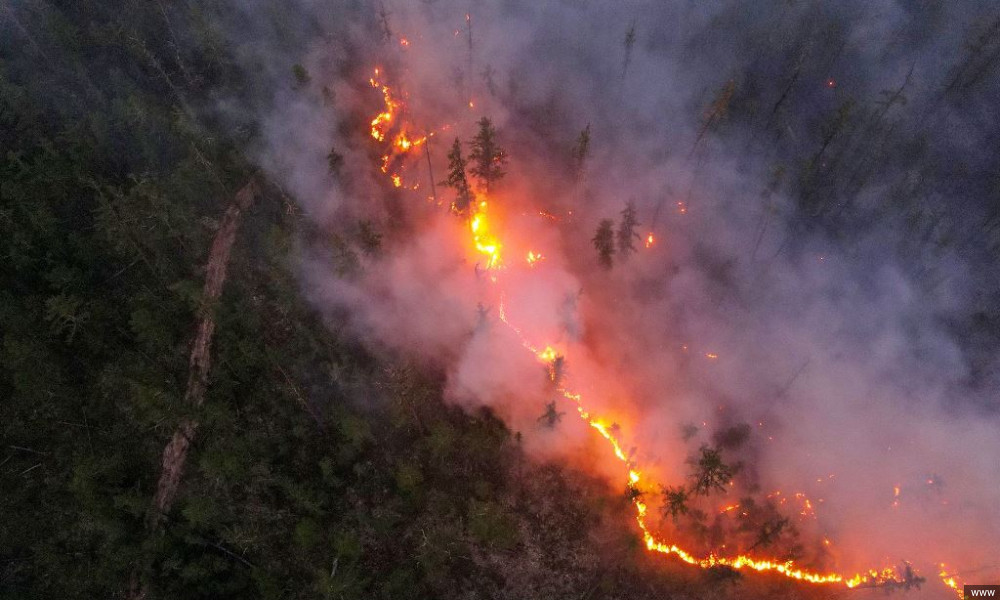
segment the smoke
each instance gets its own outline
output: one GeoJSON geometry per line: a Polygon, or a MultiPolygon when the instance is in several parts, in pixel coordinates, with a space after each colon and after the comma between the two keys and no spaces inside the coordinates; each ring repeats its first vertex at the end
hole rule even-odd
{"type": "Polygon", "coordinates": [[[447,372],[450,401],[493,407],[539,456],[574,460],[620,481],[622,468],[564,398],[557,428],[538,421],[554,394],[548,372],[499,318],[501,309],[531,345],[551,345],[566,357],[564,379],[594,413],[614,421],[650,480],[679,485],[690,472],[688,456],[735,425],[749,424],[751,434],[726,453],[746,464],[737,481],[740,491],[761,496],[777,490],[810,498],[816,514],[795,519],[808,558],[845,572],[907,560],[932,579],[940,565],[995,577],[1000,553],[1000,503],[994,341],[976,323],[995,308],[996,269],[987,236],[997,163],[995,26],[990,4],[830,3],[536,2],[514,0],[476,4],[429,0],[422,2],[300,3],[279,19],[254,6],[232,17],[233,35],[270,93],[254,102],[265,115],[258,160],[302,206],[320,232],[303,247],[301,271],[306,294],[368,343],[411,355],[447,372]],[[506,175],[491,198],[505,268],[492,272],[470,247],[467,224],[446,209],[454,194],[444,186],[447,149],[455,138],[470,140],[481,115],[491,117],[510,156],[506,175]],[[375,70],[405,105],[401,119],[413,135],[428,135],[432,180],[423,149],[392,160],[404,186],[394,190],[378,168],[381,150],[368,134],[369,120],[383,106],[380,91],[367,83],[375,70]],[[656,243],[602,270],[591,242],[600,219],[618,219],[627,202],[635,203],[643,237],[652,232],[656,243]],[[366,255],[355,243],[363,220],[383,233],[381,249],[366,255]],[[574,176],[572,149],[589,124],[590,147],[582,175],[574,176]],[[274,42],[286,30],[298,31],[296,46],[274,42]],[[545,257],[530,268],[523,257],[529,249],[545,257]],[[310,74],[306,83],[291,76],[297,62],[310,74]]]}

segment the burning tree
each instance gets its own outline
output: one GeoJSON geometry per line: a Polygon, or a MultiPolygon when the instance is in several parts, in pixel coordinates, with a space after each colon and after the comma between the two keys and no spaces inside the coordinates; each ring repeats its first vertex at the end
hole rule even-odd
{"type": "Polygon", "coordinates": [[[549,378],[553,385],[553,386],[557,388],[561,386],[563,378],[565,374],[565,357],[561,355],[557,355],[552,361],[548,367],[548,372],[549,378]]]}
{"type": "Polygon", "coordinates": [[[472,150],[469,157],[473,163],[471,172],[482,184],[486,193],[490,192],[490,187],[505,175],[503,168],[508,160],[505,150],[499,146],[496,131],[489,118],[483,117],[479,122],[479,130],[472,142],[472,150]]]}
{"type": "Polygon", "coordinates": [[[452,206],[455,211],[460,214],[466,214],[472,201],[472,195],[466,174],[466,162],[462,155],[460,139],[456,138],[450,151],[447,156],[449,161],[448,176],[444,184],[456,190],[457,197],[452,206]]]}
{"type": "Polygon", "coordinates": [[[592,239],[595,249],[597,250],[599,263],[606,269],[610,269],[613,265],[613,257],[615,250],[615,243],[613,227],[613,221],[610,219],[603,219],[600,223],[594,237],[592,239]]]}

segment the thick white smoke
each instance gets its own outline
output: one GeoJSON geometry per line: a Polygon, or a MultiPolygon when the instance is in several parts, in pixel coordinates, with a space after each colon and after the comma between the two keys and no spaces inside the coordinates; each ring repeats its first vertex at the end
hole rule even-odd
{"type": "MultiPolygon", "coordinates": [[[[499,317],[500,307],[533,345],[553,344],[566,355],[566,383],[584,395],[588,408],[617,422],[640,467],[662,484],[678,484],[688,473],[687,457],[721,428],[747,422],[753,431],[738,455],[746,462],[744,486],[804,493],[814,502],[815,516],[798,521],[808,547],[830,539],[825,567],[844,571],[909,561],[932,579],[939,563],[996,576],[1000,546],[1000,442],[989,384],[969,385],[969,356],[946,323],[970,310],[967,282],[975,265],[949,251],[907,258],[894,252],[910,233],[891,218],[847,241],[830,238],[801,215],[786,180],[819,149],[835,108],[849,98],[871,103],[912,75],[906,94],[914,110],[899,117],[899,128],[914,128],[928,112],[973,20],[943,7],[933,18],[900,6],[800,4],[702,6],[686,3],[451,2],[439,1],[300,6],[317,33],[307,56],[277,56],[305,65],[312,80],[299,86],[287,75],[268,114],[260,158],[329,237],[349,238],[359,220],[371,220],[384,235],[382,251],[346,277],[338,257],[311,247],[303,252],[303,285],[319,307],[335,312],[364,340],[413,355],[446,371],[451,401],[493,406],[539,455],[574,459],[621,480],[621,466],[566,403],[561,425],[550,430],[537,421],[553,394],[544,368],[499,317]],[[381,149],[368,134],[368,119],[381,109],[381,94],[366,83],[375,68],[405,103],[404,119],[415,133],[434,131],[429,143],[435,180],[445,179],[447,148],[455,137],[469,140],[481,115],[491,117],[510,156],[507,175],[489,201],[497,207],[505,268],[491,274],[470,249],[468,225],[446,210],[453,191],[438,185],[439,204],[428,201],[430,177],[422,150],[394,163],[406,185],[394,191],[378,169],[381,149]],[[642,234],[653,233],[657,242],[607,271],[600,268],[590,240],[601,218],[617,219],[629,200],[637,206],[642,234]],[[571,148],[588,123],[592,140],[583,177],[571,176],[571,148]],[[772,121],[785,122],[781,139],[761,139],[755,132],[772,121]],[[948,277],[934,287],[919,278],[925,263],[948,277]],[[934,44],[913,38],[914,27],[938,34],[934,44]],[[327,167],[331,148],[344,158],[338,174],[327,167]],[[727,120],[725,112],[739,109],[754,116],[748,121],[727,120]],[[523,259],[528,249],[546,257],[532,268],[523,259]],[[786,184],[768,187],[783,169],[786,184]]],[[[876,219],[894,191],[886,180],[864,179],[849,210],[876,219]]],[[[935,121],[967,134],[967,122],[949,113],[935,121]]],[[[881,174],[906,180],[893,162],[881,174]]]]}

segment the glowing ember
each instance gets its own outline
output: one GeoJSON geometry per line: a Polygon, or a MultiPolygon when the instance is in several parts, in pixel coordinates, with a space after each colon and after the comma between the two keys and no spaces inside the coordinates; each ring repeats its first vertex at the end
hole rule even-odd
{"type": "Polygon", "coordinates": [[[645,240],[645,246],[646,248],[650,248],[654,245],[656,240],[655,239],[654,235],[651,231],[647,236],[645,240]]]}
{"type": "Polygon", "coordinates": [[[534,252],[530,250],[527,254],[526,259],[529,266],[534,266],[538,262],[544,260],[544,256],[539,253],[534,252]]]}

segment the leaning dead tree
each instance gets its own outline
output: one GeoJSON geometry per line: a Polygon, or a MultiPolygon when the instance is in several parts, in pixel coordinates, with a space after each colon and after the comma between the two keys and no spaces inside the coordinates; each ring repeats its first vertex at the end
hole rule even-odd
{"type": "MultiPolygon", "coordinates": [[[[252,203],[260,192],[255,179],[251,178],[236,195],[224,215],[210,248],[196,334],[191,348],[188,379],[184,399],[185,405],[192,410],[200,407],[204,402],[211,362],[210,351],[215,328],[215,310],[225,282],[230,255],[242,214],[252,203]]],[[[171,509],[177,494],[190,448],[199,425],[194,417],[185,417],[180,422],[162,454],[160,474],[146,520],[147,530],[152,533],[158,529],[171,509]]],[[[147,590],[139,583],[138,570],[132,574],[129,597],[135,599],[145,598],[147,590]]]]}

